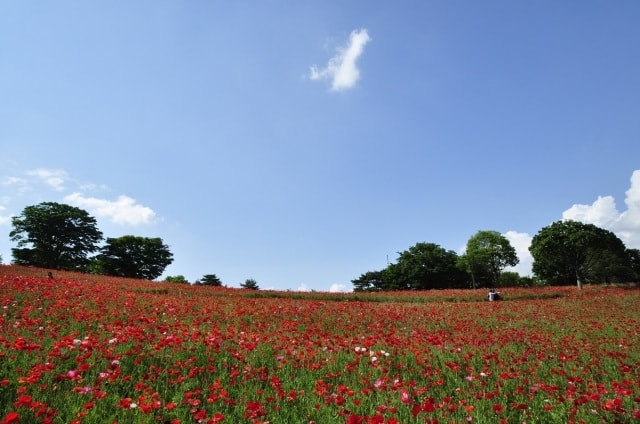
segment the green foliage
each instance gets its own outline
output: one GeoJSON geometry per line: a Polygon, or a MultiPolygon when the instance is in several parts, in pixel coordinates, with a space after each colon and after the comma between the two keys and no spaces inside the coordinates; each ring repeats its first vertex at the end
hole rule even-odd
{"type": "Polygon", "coordinates": [[[257,282],[257,281],[252,278],[248,278],[244,283],[240,284],[241,287],[245,289],[254,290],[259,290],[259,286],[257,282]]]}
{"type": "Polygon", "coordinates": [[[497,287],[529,287],[533,285],[533,280],[531,277],[521,276],[516,272],[502,272],[499,277],[497,287]]]}
{"type": "Polygon", "coordinates": [[[196,281],[196,284],[201,285],[214,286],[218,286],[216,287],[222,286],[222,281],[214,274],[205,274],[200,280],[196,281]]]}
{"type": "Polygon", "coordinates": [[[630,281],[636,282],[640,281],[640,249],[627,249],[626,251],[628,259],[629,265],[631,269],[633,275],[630,281]]]}
{"type": "Polygon", "coordinates": [[[69,205],[52,202],[44,202],[37,205],[26,207],[20,216],[12,218],[13,229],[10,233],[11,240],[17,243],[17,247],[12,249],[13,261],[17,265],[33,266],[54,269],[86,271],[90,263],[88,255],[98,250],[98,243],[103,239],[103,235],[97,228],[96,219],[83,210],[69,205]]]}
{"type": "Polygon", "coordinates": [[[506,266],[515,266],[519,261],[515,250],[507,239],[498,232],[494,231],[479,231],[468,240],[464,257],[467,268],[471,275],[473,289],[480,283],[493,286],[498,285],[501,272],[506,266]]]}
{"type": "Polygon", "coordinates": [[[360,277],[351,281],[354,287],[354,291],[358,292],[371,291],[375,291],[384,290],[385,285],[384,278],[384,271],[368,271],[360,276],[360,277]]]}
{"type": "Polygon", "coordinates": [[[407,250],[399,253],[398,263],[390,264],[381,271],[370,271],[351,281],[354,287],[354,291],[422,290],[431,289],[460,288],[465,286],[467,278],[466,273],[458,267],[458,255],[453,251],[445,249],[436,244],[421,242],[411,247],[407,250]]]}
{"type": "Polygon", "coordinates": [[[613,233],[591,224],[586,224],[575,221],[557,221],[539,231],[533,238],[529,249],[534,259],[532,270],[541,279],[552,285],[565,285],[576,284],[580,289],[585,282],[595,283],[599,282],[606,283],[628,281],[634,277],[633,252],[629,253],[620,239],[613,233]]]}
{"type": "Polygon", "coordinates": [[[396,267],[391,267],[394,277],[398,279],[402,287],[411,290],[439,289],[463,287],[465,280],[465,275],[461,274],[457,266],[457,255],[454,251],[446,250],[438,245],[433,243],[426,243],[422,242],[410,247],[407,251],[400,252],[396,267]]]}
{"type": "Polygon", "coordinates": [[[173,260],[173,256],[168,247],[163,243],[161,238],[150,238],[127,235],[117,238],[107,238],[107,243],[102,249],[98,259],[101,263],[102,269],[105,274],[116,276],[148,279],[152,280],[160,276],[164,270],[173,260]]]}
{"type": "Polygon", "coordinates": [[[182,275],[178,275],[176,276],[167,276],[165,279],[166,282],[175,283],[185,284],[189,284],[189,281],[182,275]]]}

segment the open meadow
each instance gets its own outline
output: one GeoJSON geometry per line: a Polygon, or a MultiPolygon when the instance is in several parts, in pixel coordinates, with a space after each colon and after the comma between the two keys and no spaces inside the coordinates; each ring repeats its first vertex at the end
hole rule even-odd
{"type": "Polygon", "coordinates": [[[0,265],[0,423],[411,423],[616,423],[640,422],[640,290],[634,287],[587,286],[580,291],[574,287],[518,288],[502,290],[504,302],[485,302],[486,290],[461,290],[400,293],[307,293],[256,291],[155,282],[59,272],[48,280],[46,270],[0,265]]]}

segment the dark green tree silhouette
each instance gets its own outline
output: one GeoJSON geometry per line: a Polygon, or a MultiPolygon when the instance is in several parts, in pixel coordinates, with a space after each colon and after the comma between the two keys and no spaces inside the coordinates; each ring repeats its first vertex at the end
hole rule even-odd
{"type": "Polygon", "coordinates": [[[107,238],[106,245],[102,248],[100,253],[97,258],[103,273],[109,275],[136,278],[148,279],[152,280],[160,276],[167,266],[173,262],[173,256],[167,245],[164,244],[161,238],[151,238],[128,235],[117,238],[107,238]]]}
{"type": "Polygon", "coordinates": [[[241,287],[245,289],[255,290],[259,290],[259,286],[257,282],[257,281],[252,278],[250,278],[245,281],[245,282],[240,284],[241,287]]]}
{"type": "Polygon", "coordinates": [[[196,282],[196,284],[202,285],[213,286],[220,286],[222,285],[222,281],[214,274],[205,274],[201,279],[196,282]]]}
{"type": "Polygon", "coordinates": [[[12,218],[13,229],[10,233],[10,239],[17,243],[17,247],[12,249],[13,260],[14,264],[56,269],[85,271],[91,262],[88,255],[99,250],[98,244],[103,238],[102,232],[98,230],[96,220],[84,210],[69,205],[52,202],[44,202],[37,205],[25,207],[21,215],[12,218]]]}
{"type": "Polygon", "coordinates": [[[533,238],[529,249],[534,259],[532,269],[538,278],[550,284],[563,285],[576,284],[578,288],[582,288],[582,283],[613,282],[622,282],[633,277],[632,253],[629,253],[623,243],[614,233],[591,224],[568,220],[555,222],[548,226],[541,229],[533,238]]]}

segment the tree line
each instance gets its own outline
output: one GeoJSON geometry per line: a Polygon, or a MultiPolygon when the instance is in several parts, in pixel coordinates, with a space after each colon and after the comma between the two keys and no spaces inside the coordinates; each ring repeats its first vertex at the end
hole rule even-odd
{"type": "MultiPolygon", "coordinates": [[[[44,202],[37,205],[29,206],[24,209],[21,215],[12,218],[13,229],[10,233],[10,239],[16,243],[16,247],[12,249],[13,264],[19,265],[71,271],[86,272],[105,275],[153,280],[160,276],[173,261],[173,254],[161,238],[152,238],[129,235],[104,240],[103,233],[98,229],[96,219],[83,209],[53,202],[44,202]]],[[[193,285],[214,286],[219,287],[223,285],[221,280],[214,274],[206,274],[200,279],[195,281],[193,285]]],[[[239,286],[244,289],[259,290],[259,285],[255,279],[249,278],[239,286]]],[[[165,277],[167,282],[191,284],[183,275],[165,277]]]]}
{"type": "Polygon", "coordinates": [[[173,254],[160,237],[152,238],[129,235],[115,238],[104,238],[102,232],[98,229],[96,219],[83,209],[64,204],[52,202],[45,202],[35,205],[26,207],[20,215],[12,218],[12,230],[9,235],[11,240],[16,242],[16,247],[12,249],[13,264],[53,269],[84,272],[123,277],[154,279],[160,276],[168,265],[173,262],[173,254]],[[104,240],[104,245],[99,245],[104,240]]]}
{"type": "Polygon", "coordinates": [[[627,248],[614,233],[596,226],[575,221],[557,221],[542,229],[533,237],[529,250],[534,260],[532,267],[533,276],[521,276],[515,272],[504,272],[505,268],[516,265],[519,261],[514,248],[506,238],[496,231],[479,231],[468,240],[465,252],[460,255],[451,250],[447,250],[434,243],[420,242],[399,254],[397,261],[378,271],[369,271],[351,281],[355,291],[422,290],[432,289],[543,285],[577,285],[580,289],[584,283],[623,283],[640,281],[640,250],[627,248]]]}
{"type": "MultiPolygon", "coordinates": [[[[542,229],[533,237],[529,250],[533,258],[532,277],[504,271],[506,267],[518,265],[518,258],[514,248],[504,236],[495,231],[479,231],[468,240],[465,252],[459,255],[434,243],[421,242],[400,253],[397,261],[378,271],[369,271],[351,281],[355,291],[412,290],[491,287],[522,285],[576,285],[580,287],[585,283],[620,283],[640,281],[640,250],[627,248],[614,233],[596,226],[575,221],[557,221],[542,229]]],[[[102,232],[98,229],[96,219],[80,208],[53,202],[45,202],[24,208],[21,215],[12,218],[13,229],[9,236],[17,245],[12,250],[13,264],[134,278],[155,279],[173,262],[173,255],[161,238],[152,238],[129,235],[104,239],[102,232]]],[[[194,284],[218,286],[222,284],[216,274],[208,274],[194,284]]],[[[260,289],[255,279],[248,279],[241,287],[249,289],[260,289]]],[[[167,277],[167,281],[188,282],[182,276],[167,277]]]]}

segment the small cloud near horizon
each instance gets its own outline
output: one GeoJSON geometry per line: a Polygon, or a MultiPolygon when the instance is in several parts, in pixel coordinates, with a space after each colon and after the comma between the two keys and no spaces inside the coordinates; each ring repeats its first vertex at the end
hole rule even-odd
{"type": "Polygon", "coordinates": [[[349,89],[355,86],[360,77],[360,72],[357,66],[357,60],[362,55],[365,46],[371,39],[368,34],[367,29],[359,29],[351,32],[347,45],[339,47],[335,56],[332,57],[324,68],[319,68],[314,64],[310,69],[310,76],[311,80],[329,80],[331,84],[331,91],[341,91],[349,89]]]}
{"type": "Polygon", "coordinates": [[[630,179],[630,187],[625,193],[626,196],[624,201],[627,207],[625,211],[620,212],[617,207],[613,196],[599,196],[591,205],[579,204],[575,204],[562,213],[562,220],[573,220],[588,224],[592,224],[610,231],[616,234],[624,243],[627,248],[633,248],[640,249],[640,170],[635,170],[630,179]]]}
{"type": "Polygon", "coordinates": [[[343,284],[333,283],[329,289],[330,294],[331,293],[337,293],[350,292],[353,290],[350,288],[346,286],[348,285],[343,284]]]}
{"type": "Polygon", "coordinates": [[[155,223],[156,219],[156,213],[150,208],[136,203],[136,200],[124,195],[119,196],[117,200],[113,201],[91,197],[85,197],[80,193],[76,192],[64,197],[64,200],[75,206],[86,208],[99,217],[105,217],[111,220],[114,224],[137,226],[142,225],[149,225],[155,223]]]}

